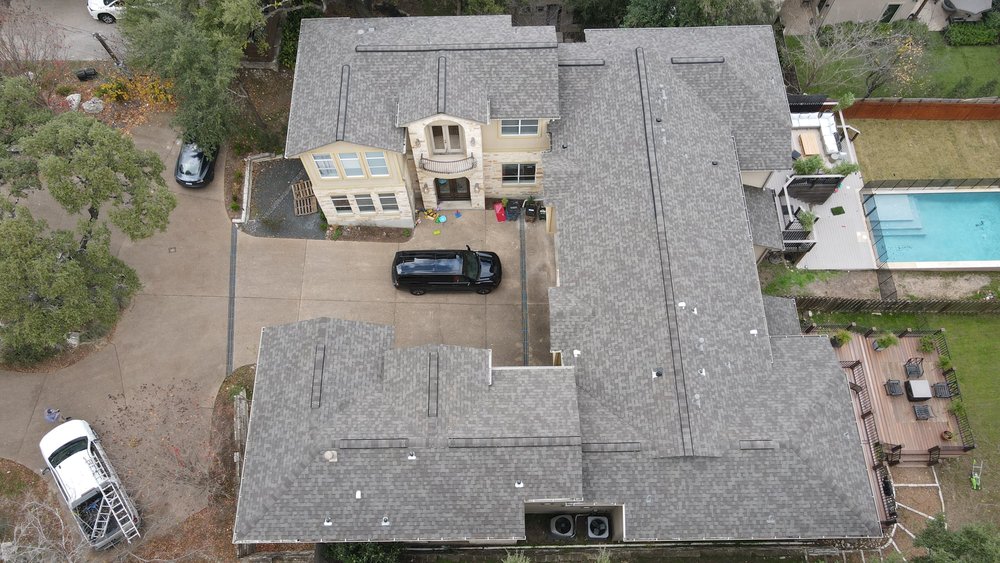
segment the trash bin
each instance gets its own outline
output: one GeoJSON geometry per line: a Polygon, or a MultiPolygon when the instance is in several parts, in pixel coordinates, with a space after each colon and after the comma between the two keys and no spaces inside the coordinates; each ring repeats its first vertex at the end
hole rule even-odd
{"type": "Polygon", "coordinates": [[[533,222],[537,220],[538,216],[538,211],[540,204],[538,201],[530,200],[524,204],[524,210],[525,220],[528,222],[533,222]]]}
{"type": "Polygon", "coordinates": [[[538,214],[538,219],[544,221],[547,219],[547,209],[544,205],[540,204],[539,203],[538,214]]]}
{"type": "Polygon", "coordinates": [[[498,202],[494,203],[493,208],[495,212],[497,222],[506,222],[506,214],[505,209],[502,203],[498,201],[498,202]]]}
{"type": "Polygon", "coordinates": [[[86,68],[75,71],[75,74],[79,81],[87,81],[96,78],[97,74],[98,74],[95,68],[86,68]]]}
{"type": "Polygon", "coordinates": [[[507,204],[506,209],[507,221],[515,221],[519,220],[522,208],[522,201],[518,200],[510,199],[507,204]]]}

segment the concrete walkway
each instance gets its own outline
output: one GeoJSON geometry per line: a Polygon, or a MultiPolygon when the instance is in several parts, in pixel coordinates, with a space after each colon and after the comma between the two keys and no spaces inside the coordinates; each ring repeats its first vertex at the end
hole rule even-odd
{"type": "MultiPolygon", "coordinates": [[[[112,252],[136,269],[144,285],[104,346],[74,365],[49,373],[0,372],[0,455],[35,469],[44,466],[36,444],[52,426],[42,418],[46,407],[60,408],[64,415],[88,420],[95,426],[130,492],[137,497],[147,536],[166,529],[205,506],[204,486],[162,471],[172,461],[165,443],[196,451],[208,440],[213,401],[226,374],[231,224],[226,214],[220,163],[216,182],[201,191],[179,188],[171,175],[179,148],[178,134],[168,126],[169,116],[160,115],[131,132],[138,146],[156,151],[166,165],[165,179],[180,201],[167,231],[134,243],[116,232],[112,239],[112,252]]],[[[396,325],[396,347],[435,343],[493,348],[495,366],[523,364],[519,225],[497,223],[489,212],[469,212],[457,219],[451,211],[445,225],[421,224],[406,245],[261,238],[238,234],[233,366],[255,363],[261,326],[327,316],[396,325]],[[388,276],[392,255],[399,248],[462,248],[466,245],[499,253],[505,269],[502,287],[486,297],[474,294],[430,294],[418,297],[393,289],[388,276]]],[[[547,288],[555,283],[554,248],[542,222],[526,225],[529,353],[532,365],[549,365],[547,288]]],[[[28,202],[33,214],[59,227],[72,228],[73,224],[44,193],[28,202]]]]}

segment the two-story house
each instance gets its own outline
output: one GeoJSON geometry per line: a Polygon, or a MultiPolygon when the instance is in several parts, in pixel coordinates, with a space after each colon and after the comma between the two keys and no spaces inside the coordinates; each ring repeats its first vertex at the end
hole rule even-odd
{"type": "Polygon", "coordinates": [[[331,224],[366,224],[395,227],[413,227],[415,211],[423,208],[483,209],[487,198],[523,198],[540,194],[543,178],[542,153],[549,150],[548,124],[558,116],[556,41],[551,27],[512,27],[508,18],[474,17],[464,19],[476,37],[455,38],[453,25],[440,18],[370,19],[307,19],[302,22],[285,157],[301,159],[320,206],[331,224]]]}

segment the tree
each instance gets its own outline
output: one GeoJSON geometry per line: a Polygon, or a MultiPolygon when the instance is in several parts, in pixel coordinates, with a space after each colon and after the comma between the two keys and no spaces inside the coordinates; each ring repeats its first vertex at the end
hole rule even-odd
{"type": "Polygon", "coordinates": [[[914,543],[918,547],[928,548],[928,555],[915,557],[912,561],[922,563],[935,563],[970,562],[993,563],[1000,562],[1000,533],[994,525],[974,524],[965,526],[958,530],[950,530],[945,527],[945,517],[940,513],[934,520],[930,520],[924,530],[918,534],[914,543]]]}
{"type": "Polygon", "coordinates": [[[40,498],[36,495],[28,495],[17,500],[18,504],[16,508],[17,522],[13,527],[9,542],[5,542],[5,551],[9,557],[4,560],[13,563],[25,563],[41,561],[62,561],[73,563],[90,560],[93,553],[73,520],[64,518],[65,512],[57,505],[52,497],[40,498]]]}
{"type": "Polygon", "coordinates": [[[32,133],[51,118],[52,114],[42,102],[37,89],[25,77],[0,79],[0,186],[6,185],[11,196],[18,199],[28,190],[41,188],[38,179],[36,161],[24,156],[17,145],[21,139],[32,133]]]}
{"type": "Polygon", "coordinates": [[[776,9],[773,0],[630,0],[623,21],[623,27],[677,27],[770,24],[776,19],[776,9]]]}
{"type": "Polygon", "coordinates": [[[368,543],[343,543],[328,545],[328,554],[343,563],[397,563],[403,551],[401,544],[366,542],[368,543]]]}
{"type": "MultiPolygon", "coordinates": [[[[189,6],[189,0],[132,0],[129,5],[129,17],[121,20],[120,30],[129,43],[128,60],[132,66],[155,73],[172,81],[179,104],[175,122],[182,130],[185,141],[192,142],[209,151],[216,149],[224,142],[234,121],[234,96],[230,86],[237,73],[243,50],[254,26],[263,24],[263,19],[250,18],[245,10],[238,9],[250,0],[221,0],[207,1],[198,9],[189,6]]],[[[258,1],[256,14],[263,18],[258,1]]]]}
{"type": "Polygon", "coordinates": [[[64,65],[60,61],[65,59],[63,51],[64,37],[59,28],[50,24],[46,14],[29,8],[11,8],[8,4],[5,8],[0,1],[0,74],[8,76],[30,76],[32,81],[50,94],[58,81],[64,65]]]}
{"type": "Polygon", "coordinates": [[[858,82],[859,76],[864,82],[864,96],[870,96],[880,87],[890,82],[906,84],[914,79],[921,64],[927,42],[926,26],[917,22],[898,22],[891,24],[882,24],[875,22],[863,22],[825,26],[806,36],[799,38],[799,48],[791,49],[790,58],[795,64],[801,89],[807,91],[819,85],[837,89],[847,89],[858,82]]]}
{"type": "Polygon", "coordinates": [[[39,174],[53,198],[69,213],[78,214],[85,211],[87,215],[81,222],[79,250],[86,251],[90,240],[98,234],[96,229],[101,224],[101,212],[109,206],[108,220],[132,240],[147,238],[166,229],[170,214],[177,204],[176,197],[169,191],[161,174],[165,166],[154,152],[137,149],[131,139],[116,130],[85,114],[70,112],[61,114],[38,128],[35,133],[23,141],[24,153],[38,161],[39,174]]]}
{"type": "Polygon", "coordinates": [[[109,231],[104,227],[97,227],[92,234],[93,242],[87,252],[81,252],[73,233],[69,231],[49,231],[44,221],[34,219],[26,208],[16,208],[9,217],[0,220],[0,320],[0,338],[5,361],[17,363],[32,363],[57,352],[64,343],[68,333],[74,331],[104,332],[114,323],[119,311],[140,286],[136,273],[111,254],[109,231]]]}
{"type": "Polygon", "coordinates": [[[622,25],[630,0],[567,0],[575,21],[585,28],[616,28],[622,25]]]}
{"type": "Polygon", "coordinates": [[[463,4],[462,9],[462,13],[468,15],[495,15],[506,14],[508,10],[506,3],[502,0],[466,0],[463,4]]]}

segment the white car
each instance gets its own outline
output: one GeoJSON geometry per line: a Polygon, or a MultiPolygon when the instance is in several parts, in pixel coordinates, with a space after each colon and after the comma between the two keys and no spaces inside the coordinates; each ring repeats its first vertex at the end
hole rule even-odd
{"type": "Polygon", "coordinates": [[[87,8],[90,15],[95,19],[108,24],[114,23],[124,13],[125,7],[125,0],[87,0],[87,8]]]}
{"type": "Polygon", "coordinates": [[[98,438],[89,424],[82,420],[71,420],[60,425],[46,434],[38,444],[47,466],[46,471],[52,474],[64,500],[69,507],[83,536],[93,548],[100,549],[109,547],[122,539],[129,541],[138,537],[139,516],[131,500],[127,495],[118,477],[111,466],[98,438]]]}

